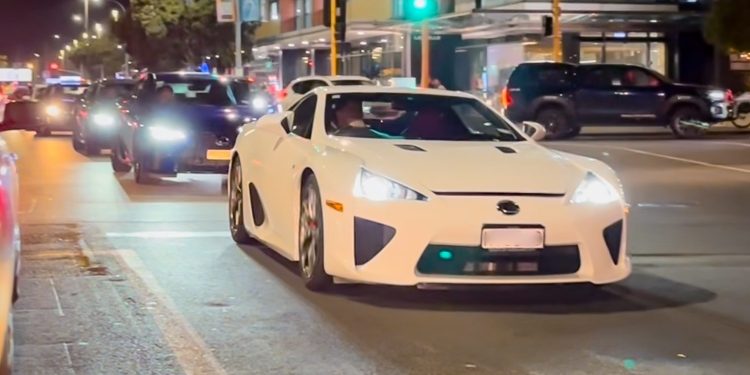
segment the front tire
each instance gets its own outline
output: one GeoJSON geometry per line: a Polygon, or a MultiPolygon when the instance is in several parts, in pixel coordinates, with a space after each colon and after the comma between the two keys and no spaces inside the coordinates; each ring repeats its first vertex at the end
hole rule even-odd
{"type": "Polygon", "coordinates": [[[135,173],[135,180],[137,184],[150,184],[154,182],[154,179],[149,172],[145,170],[145,168],[141,162],[136,161],[134,168],[135,170],[134,175],[135,173]]]}
{"type": "Polygon", "coordinates": [[[544,126],[547,132],[546,139],[551,140],[556,140],[563,139],[574,133],[573,129],[574,127],[571,120],[562,108],[552,107],[542,108],[537,114],[534,120],[544,126]]]}
{"type": "Polygon", "coordinates": [[[244,221],[244,199],[242,175],[242,168],[239,159],[235,158],[230,173],[228,181],[229,195],[229,220],[231,236],[236,243],[241,244],[255,244],[256,242],[247,231],[244,221]]]}
{"type": "Polygon", "coordinates": [[[314,175],[309,175],[303,183],[300,202],[298,247],[299,251],[299,262],[300,272],[308,289],[315,291],[322,291],[331,287],[332,279],[324,270],[324,232],[323,213],[318,183],[314,175]]]}
{"type": "Polygon", "coordinates": [[[706,135],[708,129],[698,126],[688,124],[691,122],[698,121],[702,118],[700,112],[696,107],[684,106],[676,109],[670,118],[670,128],[675,136],[682,139],[695,139],[700,138],[706,135]]]}
{"type": "Polygon", "coordinates": [[[732,121],[735,127],[741,129],[745,129],[750,127],[750,103],[743,103],[738,107],[737,112],[737,117],[732,121]]]}
{"type": "Polygon", "coordinates": [[[111,152],[110,156],[112,167],[115,172],[122,173],[127,173],[132,170],[132,166],[128,160],[128,159],[121,141],[117,140],[111,152]]]}

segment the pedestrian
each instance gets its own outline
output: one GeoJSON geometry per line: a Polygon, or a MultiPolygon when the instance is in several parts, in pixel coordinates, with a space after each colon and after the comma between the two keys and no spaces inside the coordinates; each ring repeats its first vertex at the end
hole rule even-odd
{"type": "Polygon", "coordinates": [[[432,78],[429,83],[428,86],[429,88],[436,89],[446,89],[442,84],[439,79],[435,78],[432,78]]]}

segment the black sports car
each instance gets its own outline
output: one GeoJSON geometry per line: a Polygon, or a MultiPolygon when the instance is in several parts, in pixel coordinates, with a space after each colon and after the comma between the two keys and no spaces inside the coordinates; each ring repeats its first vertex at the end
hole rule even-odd
{"type": "Polygon", "coordinates": [[[134,168],[136,183],[147,183],[158,177],[172,177],[180,173],[227,173],[232,148],[242,125],[253,118],[249,107],[238,104],[229,80],[203,73],[147,73],[141,77],[131,98],[120,102],[123,123],[114,142],[111,157],[113,169],[119,172],[128,172],[134,168]]]}

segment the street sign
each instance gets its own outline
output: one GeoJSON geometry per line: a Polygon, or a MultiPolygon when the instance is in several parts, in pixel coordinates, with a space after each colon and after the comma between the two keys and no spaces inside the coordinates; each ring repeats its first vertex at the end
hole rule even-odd
{"type": "Polygon", "coordinates": [[[12,69],[2,68],[0,71],[0,82],[31,82],[33,79],[33,74],[31,69],[12,69]]]}
{"type": "Polygon", "coordinates": [[[235,22],[235,0],[216,0],[217,22],[222,23],[231,23],[235,22]]]}

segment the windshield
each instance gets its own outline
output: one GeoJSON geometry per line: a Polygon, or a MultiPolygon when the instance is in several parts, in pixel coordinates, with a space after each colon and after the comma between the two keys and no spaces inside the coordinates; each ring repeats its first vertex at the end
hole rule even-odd
{"type": "Polygon", "coordinates": [[[231,86],[234,96],[238,103],[247,105],[251,104],[253,98],[259,96],[263,97],[267,99],[271,99],[271,97],[261,86],[244,82],[233,82],[231,86]]]}
{"type": "Polygon", "coordinates": [[[331,82],[335,86],[357,86],[361,85],[368,86],[373,86],[375,82],[368,80],[335,80],[331,82]]]}
{"type": "Polygon", "coordinates": [[[87,85],[77,86],[66,86],[59,85],[51,87],[47,90],[51,98],[54,99],[72,100],[77,98],[85,92],[88,87],[87,85]]]}
{"type": "Polygon", "coordinates": [[[97,94],[97,99],[118,98],[124,98],[128,96],[132,91],[135,85],[131,83],[123,83],[121,84],[113,84],[105,86],[98,90],[97,94]]]}
{"type": "Polygon", "coordinates": [[[179,103],[198,105],[229,106],[238,104],[228,84],[224,84],[217,80],[205,79],[194,79],[186,78],[184,79],[164,81],[160,80],[156,82],[156,89],[160,88],[164,86],[170,86],[174,94],[175,101],[179,103]]]}
{"type": "Polygon", "coordinates": [[[509,123],[476,99],[422,94],[360,93],[328,95],[326,114],[326,130],[328,134],[348,137],[369,138],[452,141],[504,141],[509,142],[526,140],[509,123]]]}

